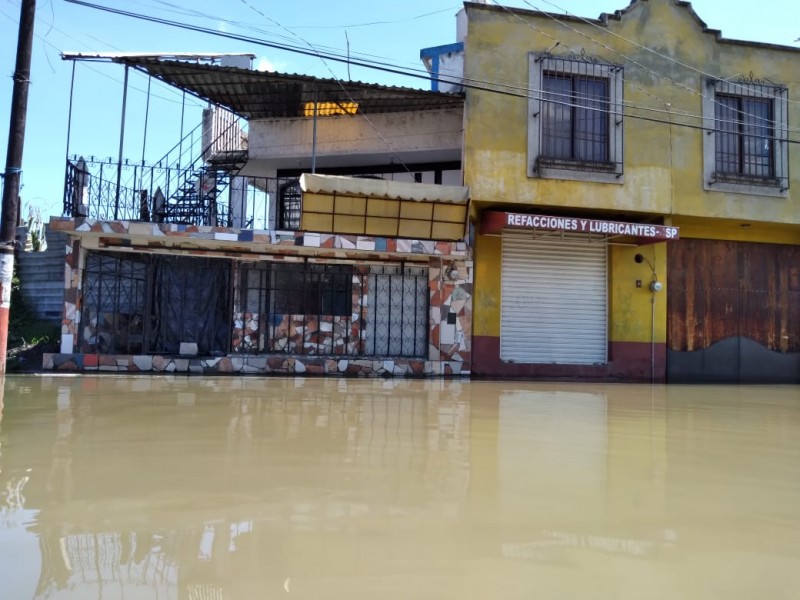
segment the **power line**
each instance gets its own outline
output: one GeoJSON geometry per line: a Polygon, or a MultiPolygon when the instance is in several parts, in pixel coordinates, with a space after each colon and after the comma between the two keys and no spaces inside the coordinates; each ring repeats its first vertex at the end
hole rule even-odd
{"type": "MultiPolygon", "coordinates": [[[[383,135],[365,113],[360,114],[370,127],[386,146],[407,172],[411,174],[411,171],[395,149],[383,135]]],[[[319,58],[337,82],[340,87],[348,97],[351,102],[355,103],[354,98],[345,87],[340,79],[336,77],[329,65],[325,61],[323,57],[319,58]]],[[[279,23],[254,7],[246,0],[241,0],[241,2],[248,6],[266,19],[284,29],[279,23]]],[[[310,43],[298,35],[293,33],[302,41],[312,49],[315,49],[310,43]]],[[[315,101],[315,115],[317,110],[315,101]]]]}
{"type": "MultiPolygon", "coordinates": [[[[728,81],[730,79],[708,73],[703,70],[646,46],[617,33],[590,20],[580,16],[569,13],[567,10],[548,0],[541,0],[542,2],[565,12],[566,14],[602,31],[607,34],[622,40],[634,46],[653,54],[658,57],[712,79],[728,81]]],[[[537,11],[548,14],[533,6],[528,1],[522,0],[537,11]]],[[[800,103],[800,101],[788,99],[789,102],[800,103]]],[[[734,81],[733,85],[740,85],[744,89],[744,85],[738,84],[734,81]]]]}
{"type": "MultiPolygon", "coordinates": [[[[527,0],[522,0],[525,4],[532,8],[538,13],[551,19],[561,26],[582,37],[642,69],[648,73],[671,83],[676,86],[702,98],[710,101],[719,106],[720,102],[714,97],[710,97],[695,89],[676,81],[669,77],[653,70],[598,40],[565,23],[549,12],[543,11],[535,7],[527,0]]],[[[492,0],[492,2],[522,22],[535,31],[561,44],[562,41],[527,22],[518,15],[514,13],[507,7],[500,5],[497,0],[492,0]]],[[[628,80],[625,80],[630,84],[645,92],[645,93],[666,103],[668,101],[653,95],[628,80]]],[[[781,124],[774,120],[765,119],[761,117],[755,117],[756,120],[763,121],[773,126],[781,124]]]]}
{"type": "MultiPolygon", "coordinates": [[[[90,3],[83,0],[65,0],[69,3],[132,18],[225,38],[315,57],[345,63],[349,62],[357,66],[413,78],[459,84],[466,88],[527,99],[532,98],[536,94],[541,94],[541,90],[533,90],[527,87],[500,83],[487,82],[478,84],[467,78],[462,82],[460,78],[447,79],[433,76],[427,72],[423,75],[412,70],[404,70],[392,65],[384,65],[369,61],[356,61],[332,54],[316,52],[293,46],[276,43],[247,36],[222,32],[199,26],[177,22],[90,3]]],[[[619,116],[623,116],[634,119],[670,125],[670,120],[628,113],[613,113],[619,116]]],[[[714,132],[716,129],[688,123],[678,123],[671,121],[672,125],[701,131],[714,132]]],[[[677,111],[666,111],[645,107],[628,105],[628,108],[667,113],[677,116],[677,111]]],[[[800,140],[785,139],[787,143],[800,144],[800,140]]],[[[691,118],[703,120],[704,116],[691,114],[691,118]]],[[[578,105],[565,102],[558,103],[578,108],[578,105]]],[[[793,129],[781,128],[788,131],[798,131],[793,129]]]]}
{"type": "MultiPolygon", "coordinates": [[[[40,17],[36,17],[36,20],[52,27],[51,29],[80,44],[86,46],[83,42],[40,17]]],[[[111,75],[89,65],[87,65],[87,68],[107,79],[122,84],[121,80],[111,75]]],[[[34,33],[34,35],[37,39],[57,52],[61,52],[61,50],[42,35],[34,33]]],[[[163,89],[173,94],[180,94],[175,88],[158,80],[157,81],[163,89]]],[[[180,104],[180,101],[149,92],[151,96],[171,103],[180,104]]],[[[0,15],[5,17],[14,23],[18,23],[18,21],[3,11],[0,11],[0,15]]],[[[129,88],[144,94],[149,93],[133,85],[129,85],[129,88]]],[[[92,36],[89,36],[103,44],[115,49],[116,47],[92,36]]],[[[202,108],[202,105],[194,101],[191,102],[197,107],[202,108]]]]}
{"type": "Polygon", "coordinates": [[[401,19],[385,21],[377,21],[353,24],[345,25],[296,26],[290,27],[288,29],[352,29],[380,25],[397,24],[416,20],[450,11],[459,9],[461,5],[456,6],[401,19]]]}
{"type": "MultiPolygon", "coordinates": [[[[669,120],[674,116],[679,116],[697,120],[702,122],[706,117],[685,111],[682,110],[668,109],[667,110],[644,105],[637,104],[632,102],[628,102],[622,101],[622,106],[644,111],[666,115],[669,120]]],[[[640,86],[629,79],[623,79],[627,84],[643,93],[644,94],[656,100],[662,105],[669,106],[671,102],[654,94],[648,90],[640,86]]],[[[756,120],[765,122],[771,125],[780,125],[780,128],[790,131],[800,132],[800,128],[788,128],[785,123],[767,119],[763,117],[753,116],[756,120]]],[[[253,6],[244,0],[240,1],[262,16],[274,23],[279,27],[287,31],[296,37],[300,37],[293,32],[271,19],[264,13],[253,6]]],[[[723,123],[735,125],[741,125],[742,121],[734,119],[716,119],[719,123],[723,123]]],[[[197,11],[191,11],[195,14],[204,16],[210,19],[217,18],[210,15],[197,11]]],[[[177,7],[178,6],[164,0],[155,0],[155,1],[165,5],[177,7]]],[[[303,41],[311,48],[319,51],[320,46],[313,46],[302,38],[299,38],[303,41]]],[[[535,10],[552,18],[554,17],[527,3],[535,10]]],[[[513,88],[523,90],[530,91],[530,88],[517,86],[514,83],[513,88]]],[[[246,27],[249,29],[265,33],[265,31],[254,27],[246,27]]],[[[597,27],[603,30],[600,26],[585,19],[581,19],[597,27]]],[[[477,80],[471,80],[481,83],[487,83],[491,84],[495,82],[489,82],[477,80]]],[[[621,54],[625,59],[638,65],[639,64],[621,54]]],[[[427,16],[431,14],[437,14],[445,11],[436,11],[436,12],[420,16],[427,16]]],[[[668,79],[666,76],[653,72],[657,76],[668,79]]],[[[552,36],[548,36],[558,43],[562,43],[552,36]]],[[[551,100],[554,94],[553,92],[549,92],[549,97],[551,100]]],[[[425,70],[425,80],[430,77],[425,70]]],[[[528,25],[536,31],[540,31],[531,25],[526,23],[528,25]]],[[[610,31],[608,32],[619,37],[623,37],[610,31]]],[[[605,97],[597,97],[596,100],[603,100],[605,97]]],[[[373,56],[375,55],[363,54],[359,54],[362,56],[373,56]]],[[[228,23],[237,24],[235,21],[227,21],[228,23]]],[[[595,43],[602,44],[590,37],[589,39],[594,40],[595,43]]],[[[572,98],[568,95],[565,95],[566,98],[572,98]]],[[[508,11],[507,7],[501,7],[508,11]]],[[[413,17],[410,19],[419,18],[417,17],[413,17]]],[[[513,15],[515,16],[519,19],[518,15],[513,15]]],[[[374,57],[378,59],[383,57],[374,57]]],[[[497,4],[496,0],[493,1],[497,4]]],[[[551,3],[551,5],[556,6],[551,3]]]]}

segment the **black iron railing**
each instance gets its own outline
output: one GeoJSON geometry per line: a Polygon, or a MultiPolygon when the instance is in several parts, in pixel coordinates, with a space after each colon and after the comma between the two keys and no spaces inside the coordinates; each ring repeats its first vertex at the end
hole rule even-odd
{"type": "Polygon", "coordinates": [[[424,358],[428,351],[429,321],[428,267],[399,264],[341,264],[270,262],[249,263],[217,258],[208,259],[92,251],[88,254],[83,276],[83,294],[78,345],[82,353],[115,354],[178,353],[181,342],[194,342],[202,355],[226,353],[302,355],[424,358]]]}
{"type": "Polygon", "coordinates": [[[71,217],[84,217],[103,220],[123,220],[222,226],[249,229],[277,229],[297,230],[300,223],[300,206],[299,195],[291,202],[281,202],[281,190],[294,189],[295,179],[236,176],[223,169],[205,167],[192,178],[188,170],[178,166],[170,167],[125,163],[121,165],[109,159],[101,160],[72,157],[67,164],[63,215],[71,217]],[[127,184],[117,187],[117,173],[120,168],[124,171],[121,179],[127,184]],[[274,202],[277,209],[277,224],[273,222],[270,213],[274,202]],[[163,190],[172,191],[171,202],[163,190]],[[157,185],[159,180],[164,187],[157,185]]]}

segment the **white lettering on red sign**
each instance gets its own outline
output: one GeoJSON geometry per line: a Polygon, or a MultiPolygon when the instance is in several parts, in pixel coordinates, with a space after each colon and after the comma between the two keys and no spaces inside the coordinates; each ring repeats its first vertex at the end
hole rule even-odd
{"type": "Polygon", "coordinates": [[[678,228],[655,225],[571,218],[513,213],[506,213],[506,226],[516,228],[539,229],[585,233],[597,233],[609,235],[629,236],[643,238],[678,239],[678,228]]]}

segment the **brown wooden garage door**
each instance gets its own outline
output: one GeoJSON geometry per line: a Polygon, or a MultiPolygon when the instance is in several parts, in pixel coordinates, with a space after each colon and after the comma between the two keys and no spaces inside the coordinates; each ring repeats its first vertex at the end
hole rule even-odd
{"type": "Polygon", "coordinates": [[[667,379],[673,382],[800,382],[800,246],[749,243],[725,241],[686,239],[669,244],[668,329],[667,379]]]}

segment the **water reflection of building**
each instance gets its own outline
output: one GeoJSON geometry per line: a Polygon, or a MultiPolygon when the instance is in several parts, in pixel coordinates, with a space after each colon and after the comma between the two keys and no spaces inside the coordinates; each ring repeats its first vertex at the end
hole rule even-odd
{"type": "Polygon", "coordinates": [[[78,589],[125,597],[203,598],[251,598],[287,593],[309,597],[496,597],[499,589],[504,598],[557,597],[762,597],[784,598],[797,579],[799,508],[796,388],[733,388],[534,384],[495,382],[396,382],[336,380],[94,379],[44,380],[39,398],[21,411],[10,409],[0,428],[2,476],[33,468],[23,492],[42,559],[40,596],[62,600],[78,589]]]}
{"type": "MultiPolygon", "coordinates": [[[[37,436],[47,435],[51,452],[34,468],[39,476],[27,490],[27,505],[39,511],[30,530],[39,537],[42,564],[36,597],[86,597],[100,592],[111,597],[221,598],[253,596],[247,585],[280,591],[286,582],[289,565],[307,557],[312,578],[353,573],[366,562],[381,563],[389,551],[365,542],[356,533],[374,523],[396,522],[398,537],[424,523],[455,519],[469,481],[469,409],[457,382],[337,382],[333,385],[300,380],[269,380],[266,391],[264,380],[84,380],[43,379],[41,412],[47,423],[37,436]]],[[[11,416],[6,435],[22,438],[32,424],[11,416]]]]}

